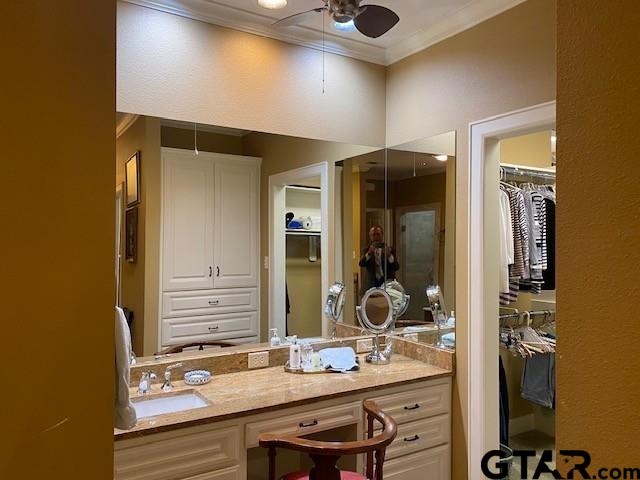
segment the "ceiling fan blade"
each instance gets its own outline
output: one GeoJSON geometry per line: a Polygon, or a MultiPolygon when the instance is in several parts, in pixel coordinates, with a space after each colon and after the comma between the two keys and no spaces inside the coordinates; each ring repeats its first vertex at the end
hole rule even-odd
{"type": "Polygon", "coordinates": [[[312,10],[295,14],[281,19],[273,23],[273,25],[285,27],[294,25],[302,23],[311,18],[315,16],[316,13],[319,13],[325,10],[325,7],[319,7],[312,10]]]}
{"type": "Polygon", "coordinates": [[[366,5],[361,8],[359,15],[354,20],[354,24],[358,31],[370,38],[377,38],[384,34],[396,25],[400,19],[396,13],[385,7],[377,5],[366,5]]]}

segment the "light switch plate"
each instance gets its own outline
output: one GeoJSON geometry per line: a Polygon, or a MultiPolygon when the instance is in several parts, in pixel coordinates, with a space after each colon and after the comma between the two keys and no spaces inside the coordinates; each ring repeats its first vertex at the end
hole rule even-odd
{"type": "Polygon", "coordinates": [[[256,352],[248,354],[248,369],[264,368],[269,366],[269,351],[264,351],[262,352],[256,352]]]}
{"type": "Polygon", "coordinates": [[[357,354],[358,353],[370,352],[372,349],[372,339],[360,339],[362,340],[357,340],[356,347],[357,354]]]}

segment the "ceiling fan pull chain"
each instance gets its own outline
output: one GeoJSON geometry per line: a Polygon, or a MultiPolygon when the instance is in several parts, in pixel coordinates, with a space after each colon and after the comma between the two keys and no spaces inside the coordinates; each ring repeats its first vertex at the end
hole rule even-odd
{"type": "Polygon", "coordinates": [[[198,123],[194,122],[194,151],[196,157],[197,155],[198,157],[199,153],[197,146],[197,124],[198,123]]]}
{"type": "Polygon", "coordinates": [[[322,93],[325,94],[325,12],[323,11],[321,16],[322,20],[322,93]]]}

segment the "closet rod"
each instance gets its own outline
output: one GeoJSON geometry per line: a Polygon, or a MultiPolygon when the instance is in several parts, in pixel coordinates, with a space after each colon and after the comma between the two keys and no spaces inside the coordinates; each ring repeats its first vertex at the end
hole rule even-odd
{"type": "Polygon", "coordinates": [[[531,316],[546,315],[554,315],[556,310],[540,310],[538,311],[524,311],[516,313],[506,314],[500,314],[499,317],[500,320],[514,318],[519,318],[523,315],[527,313],[531,316]]]}
{"type": "Polygon", "coordinates": [[[553,179],[557,178],[555,172],[551,172],[532,169],[525,167],[517,167],[513,166],[501,165],[500,167],[501,177],[504,175],[532,176],[543,178],[553,179]]]}

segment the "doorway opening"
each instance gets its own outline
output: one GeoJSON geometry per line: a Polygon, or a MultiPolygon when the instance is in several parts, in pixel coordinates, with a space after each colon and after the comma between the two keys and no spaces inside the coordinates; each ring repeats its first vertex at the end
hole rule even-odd
{"type": "MultiPolygon", "coordinates": [[[[398,279],[410,296],[417,299],[424,295],[425,285],[439,285],[439,248],[441,231],[440,224],[440,204],[427,204],[414,206],[397,208],[395,214],[397,223],[396,230],[398,236],[397,251],[400,262],[404,267],[398,271],[398,279]]],[[[423,306],[420,302],[411,302],[403,317],[410,319],[422,319],[424,315],[423,306]]]]}
{"type": "Polygon", "coordinates": [[[270,273],[269,304],[269,327],[277,329],[279,335],[295,334],[301,337],[315,337],[326,336],[328,332],[327,321],[322,312],[322,299],[326,298],[329,284],[335,270],[333,233],[326,227],[333,223],[333,184],[327,162],[313,165],[269,176],[269,232],[270,246],[268,264],[270,273]],[[313,289],[299,289],[301,280],[315,284],[313,289]],[[306,291],[321,292],[313,298],[306,298],[306,291]],[[293,275],[298,283],[288,286],[288,278],[293,275]],[[290,315],[292,324],[287,321],[290,315]],[[300,315],[292,312],[299,310],[300,315]]]}
{"type": "Polygon", "coordinates": [[[500,405],[498,364],[500,339],[500,250],[499,245],[500,225],[500,140],[546,130],[551,131],[555,126],[556,102],[550,102],[470,124],[470,169],[467,186],[468,190],[469,232],[467,250],[468,257],[466,314],[469,321],[468,346],[468,387],[469,397],[468,412],[469,450],[468,479],[478,479],[485,478],[481,471],[481,460],[486,451],[498,449],[500,444],[500,405]]]}

